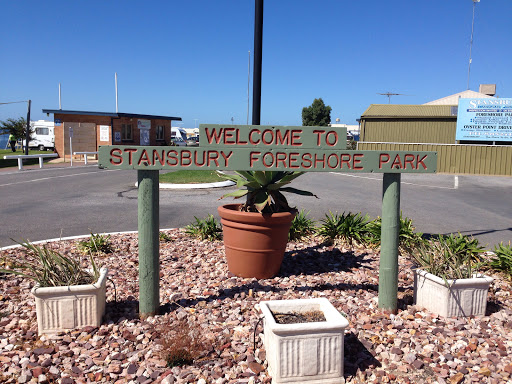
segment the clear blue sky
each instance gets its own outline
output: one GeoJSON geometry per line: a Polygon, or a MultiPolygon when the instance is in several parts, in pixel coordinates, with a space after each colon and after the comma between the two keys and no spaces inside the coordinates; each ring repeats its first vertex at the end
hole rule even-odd
{"type": "MultiPolygon", "coordinates": [[[[226,123],[245,124],[247,120],[248,51],[253,51],[254,0],[118,1],[73,1],[5,0],[0,2],[1,23],[0,102],[32,99],[32,120],[49,118],[40,111],[44,108],[58,109],[58,83],[62,85],[62,109],[115,112],[114,72],[118,72],[119,112],[181,116],[185,128],[201,123],[226,123]]],[[[301,109],[321,97],[332,109],[331,118],[352,125],[370,104],[386,104],[389,98],[376,94],[388,92],[401,93],[408,96],[391,96],[392,104],[419,104],[466,90],[473,0],[390,1],[290,0],[265,0],[264,20],[261,124],[301,125],[301,109]]],[[[499,97],[512,97],[511,0],[482,0],[476,6],[470,89],[477,91],[480,83],[496,83],[499,97]]],[[[26,116],[26,104],[0,105],[0,121],[12,117],[26,116]]],[[[252,112],[252,62],[251,58],[251,108],[252,112]]]]}

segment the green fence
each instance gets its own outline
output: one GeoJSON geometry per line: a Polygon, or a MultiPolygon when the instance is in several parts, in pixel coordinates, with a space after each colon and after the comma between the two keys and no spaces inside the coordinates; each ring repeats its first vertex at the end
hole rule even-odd
{"type": "Polygon", "coordinates": [[[359,150],[411,151],[435,151],[438,153],[437,168],[437,173],[460,174],[488,175],[505,176],[512,176],[512,146],[474,145],[442,144],[420,144],[398,143],[366,142],[359,142],[357,148],[359,150]]]}

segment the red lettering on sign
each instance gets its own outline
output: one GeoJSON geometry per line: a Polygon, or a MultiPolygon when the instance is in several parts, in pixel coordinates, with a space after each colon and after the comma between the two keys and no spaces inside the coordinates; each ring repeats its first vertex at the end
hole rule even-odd
{"type": "Polygon", "coordinates": [[[321,155],[321,159],[318,158],[318,154],[315,153],[314,156],[314,168],[318,168],[317,164],[320,163],[322,164],[322,167],[320,168],[325,168],[325,154],[323,154],[321,155]]]}
{"type": "Polygon", "coordinates": [[[204,166],[204,165],[206,162],[206,152],[203,151],[202,153],[198,152],[200,151],[195,151],[194,154],[194,162],[196,166],[204,166]],[[201,154],[202,156],[202,162],[199,161],[198,156],[201,154]]]}
{"type": "Polygon", "coordinates": [[[110,158],[110,163],[114,165],[121,165],[123,161],[121,149],[117,148],[115,148],[110,151],[111,160],[110,158]],[[119,161],[113,161],[115,160],[111,158],[114,158],[118,160],[119,161]],[[117,153],[114,153],[115,152],[117,153]]]}
{"type": "Polygon", "coordinates": [[[353,157],[353,169],[361,170],[365,167],[356,165],[356,164],[360,164],[362,161],[363,156],[364,158],[364,154],[360,153],[358,154],[354,154],[353,157]]]}
{"type": "Polygon", "coordinates": [[[302,155],[302,161],[301,165],[302,167],[307,169],[312,168],[313,163],[312,161],[312,157],[311,153],[306,153],[302,155]]]}
{"type": "Polygon", "coordinates": [[[273,143],[274,137],[274,133],[272,130],[268,129],[266,130],[264,130],[262,136],[262,140],[264,144],[269,145],[273,143]],[[270,140],[266,139],[266,135],[268,137],[267,133],[268,134],[270,134],[270,140]]]}
{"type": "Polygon", "coordinates": [[[276,132],[276,144],[289,145],[290,145],[290,131],[288,130],[286,130],[286,132],[283,136],[282,131],[277,130],[279,131],[276,132]]]}
{"type": "Polygon", "coordinates": [[[335,154],[330,154],[327,159],[327,164],[330,169],[334,169],[336,168],[338,164],[338,160],[339,160],[337,155],[335,154]],[[335,159],[335,163],[334,165],[330,164],[332,163],[331,160],[333,158],[335,159]]]}
{"type": "Polygon", "coordinates": [[[321,146],[321,134],[325,133],[325,131],[319,130],[313,130],[313,133],[317,135],[317,146],[321,146]]]}
{"type": "Polygon", "coordinates": [[[142,162],[145,162],[145,165],[152,165],[148,154],[146,149],[144,149],[141,154],[139,159],[138,164],[140,166],[142,162]]]}
{"type": "Polygon", "coordinates": [[[219,144],[221,141],[222,133],[223,129],[221,128],[220,127],[220,132],[217,132],[216,128],[213,128],[211,133],[209,132],[209,128],[207,127],[206,126],[205,130],[207,141],[210,145],[215,139],[215,143],[219,144]]]}
{"type": "Polygon", "coordinates": [[[236,144],[236,142],[234,140],[234,136],[235,128],[224,128],[224,138],[223,143],[226,144],[236,144]],[[231,140],[233,141],[230,141],[231,140]]]}
{"type": "Polygon", "coordinates": [[[301,167],[298,165],[295,164],[299,161],[298,160],[299,153],[296,153],[292,152],[290,153],[289,154],[289,168],[292,169],[298,169],[301,167]]]}
{"type": "Polygon", "coordinates": [[[166,160],[167,165],[171,166],[175,166],[178,164],[177,151],[175,150],[171,150],[167,152],[167,162],[166,160]],[[173,161],[175,162],[170,162],[170,160],[173,161]]]}
{"type": "Polygon", "coordinates": [[[224,159],[226,168],[228,166],[229,158],[232,156],[233,152],[234,151],[231,151],[227,154],[223,152],[225,151],[221,151],[221,154],[224,159]]]}
{"type": "Polygon", "coordinates": [[[208,165],[209,167],[212,161],[216,164],[217,168],[219,165],[218,159],[219,155],[220,154],[216,151],[208,151],[208,165]]]}
{"type": "Polygon", "coordinates": [[[382,154],[382,152],[379,156],[379,169],[382,169],[382,165],[389,162],[390,158],[391,157],[387,154],[382,154]]]}
{"type": "Polygon", "coordinates": [[[259,160],[258,158],[261,154],[261,152],[252,152],[251,150],[250,155],[250,167],[252,168],[254,163],[259,160]]]}
{"type": "Polygon", "coordinates": [[[161,165],[164,165],[165,163],[165,150],[162,150],[161,153],[161,157],[158,150],[153,150],[153,164],[156,164],[157,159],[159,161],[161,165]]]}
{"type": "Polygon", "coordinates": [[[191,152],[188,150],[182,150],[180,153],[180,165],[183,166],[188,166],[192,163],[191,156],[191,152]]]}
{"type": "Polygon", "coordinates": [[[274,156],[272,152],[268,152],[264,154],[262,158],[262,162],[265,167],[268,168],[272,167],[272,166],[274,162],[274,156]],[[264,160],[266,159],[267,155],[269,155],[271,159],[271,160],[270,164],[266,164],[268,163],[264,160]]]}
{"type": "Polygon", "coordinates": [[[302,130],[292,130],[291,143],[292,146],[302,146],[302,144],[300,141],[300,136],[302,132],[302,130]]]}
{"type": "Polygon", "coordinates": [[[346,164],[347,168],[349,169],[351,168],[350,164],[351,156],[352,155],[348,154],[345,153],[340,155],[340,169],[342,169],[344,164],[346,164]]]}
{"type": "Polygon", "coordinates": [[[242,141],[239,136],[240,134],[240,129],[237,129],[236,132],[236,140],[237,144],[247,145],[247,141],[242,141]]]}
{"type": "Polygon", "coordinates": [[[136,152],[137,150],[138,149],[128,148],[123,151],[128,152],[128,164],[131,165],[132,165],[132,154],[136,152]]]}
{"type": "Polygon", "coordinates": [[[407,169],[407,164],[411,164],[410,165],[412,169],[416,169],[415,165],[414,164],[415,156],[411,154],[406,154],[404,157],[404,168],[407,169]]]}
{"type": "Polygon", "coordinates": [[[256,141],[252,139],[253,133],[261,134],[260,130],[256,129],[254,129],[250,131],[249,136],[249,140],[250,144],[255,145],[260,144],[258,143],[262,140],[259,139],[256,141]]]}
{"type": "Polygon", "coordinates": [[[391,166],[391,168],[400,169],[402,169],[403,165],[402,167],[401,159],[399,154],[397,154],[391,166]]]}
{"type": "Polygon", "coordinates": [[[326,142],[328,146],[334,146],[337,144],[338,140],[338,136],[337,132],[333,131],[329,131],[326,136],[326,142]],[[329,139],[330,135],[334,135],[334,138],[332,142],[329,139]]]}
{"type": "Polygon", "coordinates": [[[286,164],[287,154],[283,152],[280,152],[276,153],[276,166],[279,167],[279,163],[281,162],[283,167],[287,168],[286,167],[286,164]]]}
{"type": "Polygon", "coordinates": [[[420,164],[422,165],[424,169],[427,169],[427,167],[423,162],[427,157],[429,155],[424,155],[420,160],[419,157],[421,155],[417,155],[416,158],[416,167],[418,170],[420,164]]]}

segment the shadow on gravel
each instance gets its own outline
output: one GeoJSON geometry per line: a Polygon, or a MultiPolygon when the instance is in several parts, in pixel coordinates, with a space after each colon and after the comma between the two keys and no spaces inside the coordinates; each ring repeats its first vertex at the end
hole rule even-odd
{"type": "Polygon", "coordinates": [[[344,345],[344,376],[356,376],[358,370],[363,371],[363,372],[369,368],[374,369],[381,366],[380,362],[376,359],[368,349],[373,347],[371,344],[364,339],[364,343],[360,341],[354,333],[350,332],[345,334],[344,345]],[[367,346],[363,343],[369,344],[367,346]]]}
{"type": "Polygon", "coordinates": [[[111,321],[118,323],[122,319],[129,319],[127,320],[139,319],[139,301],[133,300],[123,300],[115,302],[116,301],[106,302],[105,315],[102,321],[105,323],[111,321]]]}
{"type": "MultiPolygon", "coordinates": [[[[365,265],[367,260],[368,253],[357,255],[352,251],[346,252],[341,252],[337,247],[329,247],[324,251],[317,251],[321,248],[325,248],[325,245],[320,245],[300,250],[287,251],[284,256],[283,262],[278,277],[284,277],[303,274],[307,275],[318,274],[329,272],[339,272],[343,271],[348,272],[354,269],[366,268],[371,269],[369,266],[365,265]]],[[[368,262],[372,261],[368,259],[368,262]]]]}
{"type": "Polygon", "coordinates": [[[346,283],[332,284],[330,283],[313,286],[291,286],[288,288],[282,288],[278,286],[260,284],[260,281],[252,281],[252,282],[231,288],[221,289],[218,294],[194,298],[182,298],[173,302],[167,303],[160,307],[160,314],[168,313],[181,308],[194,307],[199,304],[201,306],[200,302],[204,302],[209,303],[218,300],[245,298],[250,297],[250,293],[265,292],[272,292],[279,293],[291,289],[297,291],[317,291],[336,290],[351,291],[356,292],[360,290],[364,290],[378,292],[378,285],[365,283],[354,284],[346,283]]]}

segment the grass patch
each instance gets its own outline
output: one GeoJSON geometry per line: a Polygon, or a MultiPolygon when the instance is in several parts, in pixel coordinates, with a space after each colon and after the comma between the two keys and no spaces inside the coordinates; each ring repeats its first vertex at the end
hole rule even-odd
{"type": "Polygon", "coordinates": [[[178,171],[174,171],[163,174],[160,174],[159,179],[161,183],[189,184],[202,183],[209,183],[223,181],[223,179],[219,177],[216,171],[202,170],[182,170],[178,171]]]}
{"type": "MultiPolygon", "coordinates": [[[[17,149],[15,153],[10,149],[0,149],[0,168],[13,167],[18,167],[18,159],[4,159],[4,155],[24,155],[25,153],[21,149],[17,149]]],[[[27,159],[23,161],[23,165],[29,165],[38,164],[39,160],[36,158],[34,159],[27,159]]],[[[29,150],[29,155],[40,154],[50,154],[54,152],[49,151],[45,151],[29,150]]],[[[51,160],[53,159],[46,159],[43,161],[51,160]]]]}

